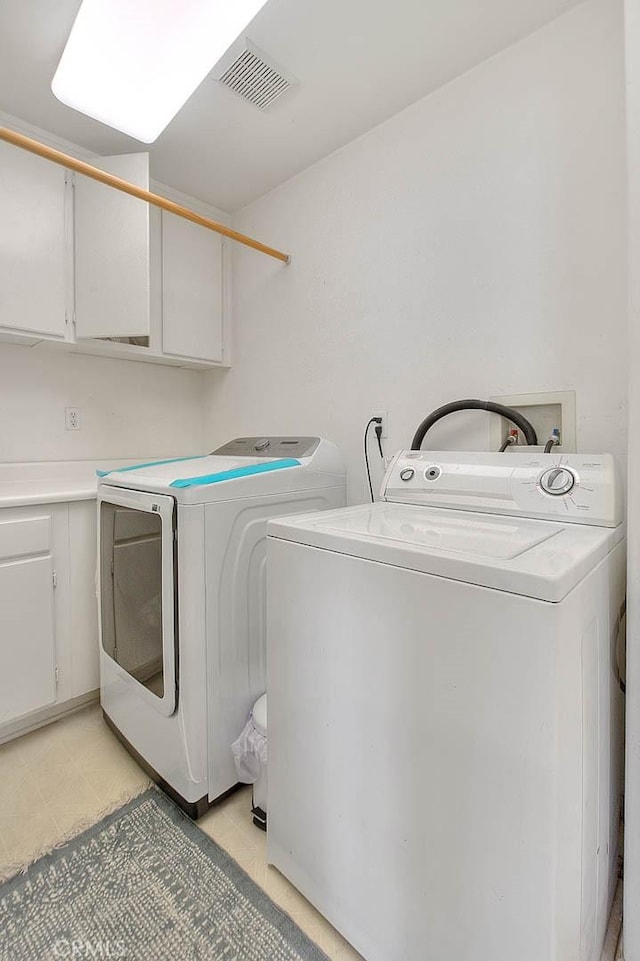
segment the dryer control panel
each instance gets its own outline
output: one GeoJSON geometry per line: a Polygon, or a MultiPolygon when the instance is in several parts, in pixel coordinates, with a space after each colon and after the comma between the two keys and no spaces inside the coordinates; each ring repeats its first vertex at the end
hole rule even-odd
{"type": "Polygon", "coordinates": [[[239,456],[273,458],[298,457],[309,457],[317,449],[321,438],[305,436],[278,436],[261,436],[236,438],[210,453],[214,455],[235,457],[239,456]]]}
{"type": "Polygon", "coordinates": [[[621,486],[613,455],[550,454],[510,451],[503,453],[424,451],[410,450],[397,453],[384,478],[381,495],[386,501],[531,517],[615,528],[623,519],[621,486]]]}

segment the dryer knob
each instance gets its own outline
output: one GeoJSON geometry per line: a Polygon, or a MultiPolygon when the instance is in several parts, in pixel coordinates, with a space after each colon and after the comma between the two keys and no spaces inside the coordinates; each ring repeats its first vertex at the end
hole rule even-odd
{"type": "Polygon", "coordinates": [[[270,440],[267,438],[263,438],[255,442],[254,446],[254,450],[258,451],[262,451],[266,449],[270,446],[270,440]]]}
{"type": "Polygon", "coordinates": [[[408,467],[401,470],[399,475],[401,480],[405,482],[409,481],[415,476],[415,471],[412,467],[408,467]]]}
{"type": "Polygon", "coordinates": [[[546,470],[540,478],[540,485],[543,491],[551,495],[560,496],[568,494],[573,488],[576,482],[576,478],[574,474],[570,469],[562,467],[557,467],[546,470]]]}

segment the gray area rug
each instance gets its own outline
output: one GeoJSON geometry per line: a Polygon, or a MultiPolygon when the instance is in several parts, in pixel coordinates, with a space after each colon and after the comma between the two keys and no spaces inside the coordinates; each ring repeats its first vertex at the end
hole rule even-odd
{"type": "Polygon", "coordinates": [[[304,961],[327,961],[326,955],[281,911],[235,862],[157,789],[152,788],[57,850],[36,862],[26,874],[18,875],[0,886],[0,960],[5,961],[55,961],[59,958],[119,958],[134,961],[304,961]]]}

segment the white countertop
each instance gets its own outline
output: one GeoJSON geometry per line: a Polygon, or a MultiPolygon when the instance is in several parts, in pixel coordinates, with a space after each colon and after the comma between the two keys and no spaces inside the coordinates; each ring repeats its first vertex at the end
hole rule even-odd
{"type": "Polygon", "coordinates": [[[25,506],[38,504],[95,499],[97,491],[96,469],[108,470],[120,465],[125,466],[148,460],[162,459],[151,456],[135,458],[108,458],[103,460],[79,461],[0,463],[0,508],[25,506]]]}

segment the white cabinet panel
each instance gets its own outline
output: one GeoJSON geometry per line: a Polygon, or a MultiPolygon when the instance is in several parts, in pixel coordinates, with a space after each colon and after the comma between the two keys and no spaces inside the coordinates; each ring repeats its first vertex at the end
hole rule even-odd
{"type": "Polygon", "coordinates": [[[61,337],[65,336],[65,171],[60,167],[5,143],[0,143],[0,326],[61,337]]]}
{"type": "Polygon", "coordinates": [[[221,361],[223,357],[223,248],[221,236],[164,211],[162,215],[163,353],[212,361],[221,361]]]}
{"type": "Polygon", "coordinates": [[[20,556],[50,553],[51,545],[51,519],[50,515],[35,517],[26,517],[19,519],[12,518],[7,520],[4,515],[0,513],[0,562],[20,556]]]}
{"type": "Polygon", "coordinates": [[[0,724],[54,703],[56,694],[55,675],[55,651],[52,561],[50,554],[43,557],[22,558],[0,565],[0,724]]]}
{"type": "Polygon", "coordinates": [[[0,744],[67,710],[81,699],[89,699],[99,686],[99,658],[96,583],[96,548],[97,532],[95,499],[75,502],[0,509],[0,744]]]}
{"type": "MultiPolygon", "coordinates": [[[[69,627],[68,638],[70,681],[68,696],[76,697],[97,689],[99,685],[99,653],[96,585],[97,533],[95,500],[77,502],[69,504],[69,519],[68,542],[70,547],[69,568],[70,595],[69,600],[69,627]]],[[[56,567],[61,567],[57,558],[56,567]]]]}
{"type": "MultiPolygon", "coordinates": [[[[76,338],[148,336],[150,329],[149,205],[145,202],[77,174],[74,181],[76,338]]],[[[148,154],[132,154],[93,160],[95,165],[128,181],[148,189],[148,154]]]]}

